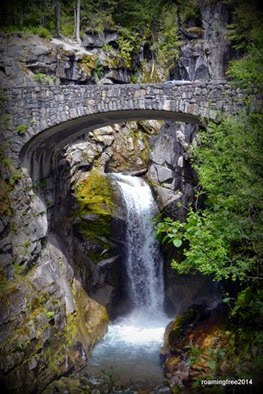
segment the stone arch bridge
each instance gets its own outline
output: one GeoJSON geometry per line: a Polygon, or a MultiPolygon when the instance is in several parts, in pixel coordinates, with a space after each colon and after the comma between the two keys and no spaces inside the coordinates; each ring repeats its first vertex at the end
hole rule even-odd
{"type": "Polygon", "coordinates": [[[218,113],[229,113],[234,114],[240,110],[244,95],[238,88],[234,88],[225,81],[186,82],[178,81],[173,83],[94,86],[50,86],[28,87],[8,89],[5,92],[5,112],[9,115],[5,138],[10,141],[9,145],[11,156],[15,161],[28,169],[33,178],[46,177],[56,165],[56,157],[61,148],[74,139],[91,130],[107,125],[125,121],[153,119],[169,120],[204,125],[206,121],[215,119],[218,113]],[[41,167],[41,174],[35,171],[41,167]]]}

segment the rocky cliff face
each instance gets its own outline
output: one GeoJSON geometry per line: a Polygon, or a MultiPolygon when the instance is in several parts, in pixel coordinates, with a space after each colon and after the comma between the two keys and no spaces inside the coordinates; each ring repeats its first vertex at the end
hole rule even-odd
{"type": "Polygon", "coordinates": [[[106,32],[102,35],[95,35],[87,32],[84,36],[82,46],[78,45],[69,39],[65,40],[53,39],[49,41],[37,36],[24,37],[23,35],[10,36],[0,35],[0,51],[1,55],[0,70],[1,87],[30,86],[36,86],[40,84],[48,85],[73,84],[81,85],[100,83],[98,84],[129,83],[131,79],[132,72],[126,68],[121,58],[117,49],[112,48],[110,53],[105,45],[109,43],[117,45],[116,41],[118,37],[116,32],[111,33],[106,32]]]}
{"type": "Polygon", "coordinates": [[[225,73],[226,65],[230,57],[230,49],[226,36],[227,34],[226,27],[229,22],[229,13],[227,7],[223,3],[209,4],[205,2],[200,2],[200,16],[194,20],[190,20],[182,25],[180,30],[182,35],[183,43],[179,60],[172,74],[177,79],[193,80],[214,79],[220,79],[225,78],[225,73]]]}

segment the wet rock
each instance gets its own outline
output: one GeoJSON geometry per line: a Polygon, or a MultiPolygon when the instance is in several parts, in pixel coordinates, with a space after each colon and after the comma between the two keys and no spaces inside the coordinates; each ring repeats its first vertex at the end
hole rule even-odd
{"type": "MultiPolygon", "coordinates": [[[[174,313],[181,314],[194,303],[204,305],[209,309],[212,309],[216,307],[222,298],[220,287],[217,282],[213,281],[211,277],[204,276],[198,273],[194,275],[179,275],[171,268],[168,262],[164,267],[164,273],[166,281],[166,308],[168,313],[174,313]]],[[[169,255],[168,260],[171,258],[169,255]]]]}
{"type": "Polygon", "coordinates": [[[211,374],[216,377],[218,373],[222,374],[221,368],[228,374],[231,368],[227,360],[226,353],[232,351],[234,333],[230,331],[225,331],[225,322],[224,324],[225,313],[224,308],[218,308],[211,312],[196,306],[192,306],[187,312],[177,317],[177,319],[168,325],[165,334],[165,338],[163,352],[166,356],[164,364],[164,368],[166,376],[171,384],[175,384],[182,388],[191,388],[193,383],[197,379],[204,379],[211,374]]]}
{"type": "Polygon", "coordinates": [[[172,203],[174,206],[174,203],[179,202],[182,195],[182,192],[178,192],[176,193],[166,188],[159,186],[155,186],[154,188],[156,192],[157,196],[157,201],[160,208],[161,209],[163,210],[168,207],[171,207],[172,203]]]}

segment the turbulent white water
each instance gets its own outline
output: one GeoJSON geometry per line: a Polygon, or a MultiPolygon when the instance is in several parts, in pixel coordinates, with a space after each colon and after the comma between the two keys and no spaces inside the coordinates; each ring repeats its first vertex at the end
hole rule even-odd
{"type": "Polygon", "coordinates": [[[160,383],[163,377],[159,361],[159,353],[165,328],[169,321],[163,311],[164,289],[162,268],[163,263],[158,244],[153,234],[153,225],[152,220],[158,210],[149,185],[141,178],[117,174],[113,175],[118,184],[126,214],[126,239],[127,251],[126,266],[128,278],[127,285],[133,306],[133,312],[125,317],[120,318],[110,324],[108,331],[102,342],[95,347],[88,371],[95,374],[99,371],[111,370],[114,379],[126,384],[145,385],[152,385],[160,383]]]}
{"type": "Polygon", "coordinates": [[[154,313],[159,312],[163,307],[163,279],[162,270],[163,264],[158,244],[153,234],[153,225],[152,220],[155,214],[157,214],[158,210],[149,185],[141,178],[130,176],[117,174],[116,177],[122,196],[126,212],[126,221],[127,225],[126,234],[127,256],[126,266],[129,279],[128,283],[130,296],[135,308],[140,308],[144,307],[149,313],[149,309],[154,313]]]}

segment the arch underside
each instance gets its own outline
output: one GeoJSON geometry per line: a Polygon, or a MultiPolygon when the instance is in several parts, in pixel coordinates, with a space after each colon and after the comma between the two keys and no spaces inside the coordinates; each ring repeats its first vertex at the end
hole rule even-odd
{"type": "Polygon", "coordinates": [[[153,120],[167,120],[202,125],[201,119],[197,116],[189,114],[162,110],[127,110],[125,111],[114,111],[83,116],[75,119],[64,122],[39,132],[36,136],[32,137],[22,148],[20,154],[22,166],[26,168],[34,179],[40,179],[46,177],[56,165],[56,154],[65,146],[69,143],[82,135],[87,133],[92,130],[105,126],[130,121],[153,120]]]}

